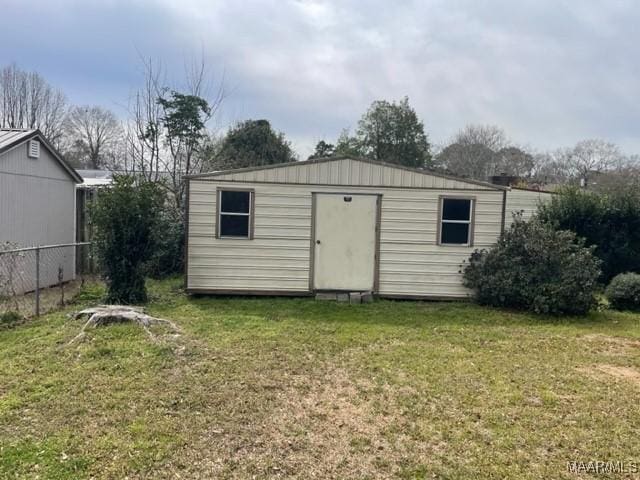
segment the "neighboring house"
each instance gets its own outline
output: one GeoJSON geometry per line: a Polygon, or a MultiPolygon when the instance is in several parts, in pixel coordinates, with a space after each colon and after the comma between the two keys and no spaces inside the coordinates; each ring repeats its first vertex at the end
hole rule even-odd
{"type": "MultiPolygon", "coordinates": [[[[75,186],[83,180],[74,169],[68,165],[38,130],[0,129],[0,243],[8,242],[19,247],[24,247],[73,243],[75,239],[75,186]]],[[[43,271],[41,285],[46,286],[57,282],[59,268],[63,268],[65,280],[72,279],[75,273],[73,248],[62,254],[54,271],[43,271]]],[[[35,268],[33,261],[27,262],[31,255],[25,254],[22,261],[22,275],[29,279],[36,278],[31,269],[35,268]]],[[[21,289],[27,291],[36,285],[26,284],[21,289]]]]}
{"type": "Polygon", "coordinates": [[[113,182],[113,172],[106,170],[86,170],[78,169],[77,171],[84,181],[76,186],[76,242],[87,242],[93,240],[93,230],[89,220],[89,206],[94,199],[97,193],[100,188],[107,188],[111,186],[113,182]]]}
{"type": "Polygon", "coordinates": [[[189,293],[308,295],[320,291],[372,291],[382,297],[419,298],[466,298],[470,292],[461,285],[464,264],[474,249],[491,247],[500,236],[511,208],[535,210],[538,201],[531,195],[510,201],[515,191],[507,187],[361,159],[329,158],[263,167],[188,176],[187,253],[186,286],[189,293]]]}

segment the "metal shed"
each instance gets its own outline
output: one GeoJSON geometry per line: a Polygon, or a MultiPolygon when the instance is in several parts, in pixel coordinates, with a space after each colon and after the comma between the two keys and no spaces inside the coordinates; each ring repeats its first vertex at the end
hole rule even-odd
{"type": "MultiPolygon", "coordinates": [[[[344,292],[371,291],[382,297],[449,299],[468,297],[469,293],[462,285],[462,267],[474,249],[492,247],[505,227],[509,188],[482,182],[367,160],[346,157],[323,159],[189,176],[188,181],[187,244],[186,286],[189,293],[225,294],[309,295],[321,291],[344,292]]],[[[527,208],[535,210],[534,196],[521,199],[527,208]]]]}
{"type": "MultiPolygon", "coordinates": [[[[39,130],[0,129],[0,243],[8,242],[13,245],[19,247],[66,244],[75,242],[75,185],[83,181],[75,170],[69,166],[46,139],[39,130]]],[[[62,259],[65,280],[71,279],[74,274],[74,252],[72,248],[66,258],[62,259]]],[[[59,271],[43,274],[41,287],[57,283],[59,271]]],[[[20,268],[27,270],[35,267],[25,258],[20,268]]],[[[21,287],[25,291],[35,288],[35,285],[25,284],[21,287]]],[[[26,270],[23,275],[30,279],[36,276],[26,270]]]]}

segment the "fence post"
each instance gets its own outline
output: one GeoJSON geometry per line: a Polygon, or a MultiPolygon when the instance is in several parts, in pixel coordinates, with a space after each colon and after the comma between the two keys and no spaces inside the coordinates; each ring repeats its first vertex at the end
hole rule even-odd
{"type": "Polygon", "coordinates": [[[37,318],[40,314],[40,249],[38,246],[35,251],[36,269],[36,275],[35,296],[35,314],[37,318]]]}

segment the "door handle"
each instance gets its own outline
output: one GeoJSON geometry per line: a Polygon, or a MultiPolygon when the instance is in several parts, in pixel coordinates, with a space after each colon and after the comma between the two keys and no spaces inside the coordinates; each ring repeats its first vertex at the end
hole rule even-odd
{"type": "Polygon", "coordinates": [[[316,240],[316,244],[319,245],[321,244],[321,241],[320,240],[316,240]]]}

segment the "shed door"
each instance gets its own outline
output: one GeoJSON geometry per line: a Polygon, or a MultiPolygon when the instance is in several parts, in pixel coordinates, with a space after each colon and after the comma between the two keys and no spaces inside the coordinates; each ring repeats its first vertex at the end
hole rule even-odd
{"type": "Polygon", "coordinates": [[[376,223],[379,197],[375,195],[324,194],[317,192],[314,196],[315,207],[313,248],[314,246],[314,257],[313,284],[315,290],[338,290],[361,291],[373,290],[376,259],[376,223]]]}

